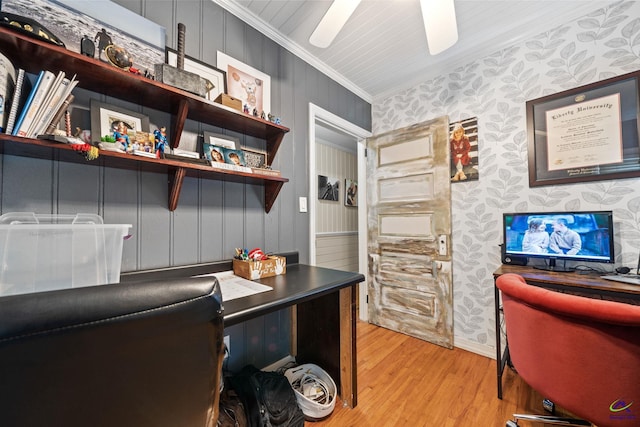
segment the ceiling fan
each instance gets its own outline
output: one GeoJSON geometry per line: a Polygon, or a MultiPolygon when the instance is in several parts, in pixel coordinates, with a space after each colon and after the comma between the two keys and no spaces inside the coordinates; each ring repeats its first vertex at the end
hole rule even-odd
{"type": "MultiPolygon", "coordinates": [[[[455,44],[458,38],[456,18],[455,13],[454,0],[420,0],[420,4],[423,18],[429,51],[434,56],[455,44]]],[[[324,16],[310,37],[309,42],[316,47],[325,48],[329,46],[362,0],[334,0],[324,16]]]]}

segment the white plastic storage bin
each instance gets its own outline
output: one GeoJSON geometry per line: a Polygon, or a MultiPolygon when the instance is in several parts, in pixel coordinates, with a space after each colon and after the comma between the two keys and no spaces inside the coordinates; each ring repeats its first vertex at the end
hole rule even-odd
{"type": "Polygon", "coordinates": [[[333,380],[326,371],[314,364],[304,364],[286,370],[284,374],[294,390],[298,404],[305,416],[305,419],[311,421],[318,421],[327,417],[332,413],[335,407],[337,388],[333,380]]]}
{"type": "Polygon", "coordinates": [[[45,215],[18,212],[5,214],[0,217],[0,296],[46,291],[67,288],[119,283],[124,238],[128,235],[131,224],[104,224],[100,215],[90,214],[64,215],[45,215]]]}

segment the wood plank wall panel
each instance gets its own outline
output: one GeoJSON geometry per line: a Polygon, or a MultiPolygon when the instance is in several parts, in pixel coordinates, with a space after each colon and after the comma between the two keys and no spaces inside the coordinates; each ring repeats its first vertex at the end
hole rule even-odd
{"type": "Polygon", "coordinates": [[[33,212],[45,214],[54,213],[52,205],[52,197],[56,190],[53,183],[54,163],[35,159],[18,157],[10,155],[11,150],[5,149],[2,161],[3,166],[2,209],[2,213],[15,212],[33,212]]]}
{"type": "MultiPolygon", "coordinates": [[[[326,76],[209,0],[165,0],[114,0],[119,4],[165,27],[168,47],[177,48],[177,24],[182,21],[187,27],[186,54],[215,66],[218,49],[270,75],[272,111],[292,130],[285,137],[273,166],[291,180],[284,185],[270,213],[264,214],[261,186],[186,177],[178,207],[173,213],[168,210],[167,176],[163,174],[102,167],[85,168],[53,160],[32,159],[11,155],[10,147],[0,156],[0,212],[29,211],[40,213],[68,213],[89,209],[103,216],[106,223],[129,223],[133,225],[132,238],[124,242],[122,271],[131,271],[229,259],[235,247],[262,246],[269,252],[300,251],[300,262],[309,262],[309,215],[297,211],[297,198],[308,195],[309,184],[308,169],[308,103],[313,103],[366,129],[371,129],[371,104],[349,93],[326,76]]],[[[285,310],[267,320],[261,319],[251,330],[261,335],[257,338],[270,349],[251,359],[262,366],[271,363],[273,358],[289,353],[289,311],[285,310]]],[[[76,89],[77,102],[88,106],[90,97],[148,115],[153,126],[170,125],[169,114],[102,95],[76,89]]],[[[225,132],[187,119],[181,148],[191,148],[187,144],[196,145],[197,137],[202,131],[225,132]]],[[[249,337],[242,328],[232,328],[236,344],[234,354],[242,364],[244,353],[250,352],[249,337]]],[[[263,149],[264,142],[238,134],[226,133],[240,138],[242,145],[263,149]]]]}
{"type": "Polygon", "coordinates": [[[329,268],[358,272],[358,233],[339,233],[334,235],[318,235],[316,241],[316,265],[329,268]]]}

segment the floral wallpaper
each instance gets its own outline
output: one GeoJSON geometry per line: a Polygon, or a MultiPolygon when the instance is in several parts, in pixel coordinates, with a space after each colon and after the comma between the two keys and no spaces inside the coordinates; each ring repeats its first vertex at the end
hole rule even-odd
{"type": "MultiPolygon", "coordinates": [[[[469,117],[478,117],[479,181],[460,182],[452,185],[454,324],[455,345],[488,355],[495,355],[494,293],[492,272],[501,264],[499,245],[502,241],[502,213],[510,211],[547,211],[555,209],[580,210],[612,210],[614,214],[616,266],[635,267],[640,249],[640,179],[607,180],[584,183],[530,188],[528,182],[527,147],[525,101],[640,69],[640,2],[618,1],[585,16],[486,57],[474,60],[466,65],[387,98],[374,101],[372,109],[374,135],[445,115],[453,122],[469,117]]],[[[591,266],[612,270],[612,265],[600,264],[591,266]]]]}

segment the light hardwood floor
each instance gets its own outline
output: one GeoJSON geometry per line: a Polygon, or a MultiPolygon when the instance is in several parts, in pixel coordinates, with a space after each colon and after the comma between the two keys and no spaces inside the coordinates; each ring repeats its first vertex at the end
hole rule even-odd
{"type": "MultiPolygon", "coordinates": [[[[358,380],[358,406],[354,409],[344,408],[339,400],[332,415],[323,421],[305,423],[305,427],[381,427],[392,426],[415,427],[419,426],[432,427],[462,426],[475,427],[504,427],[512,413],[527,413],[544,414],[541,404],[543,398],[519,378],[517,374],[507,367],[503,379],[503,401],[497,398],[496,364],[494,360],[460,349],[449,350],[402,334],[362,322],[358,322],[357,330],[358,380]]],[[[542,424],[521,422],[519,425],[537,427],[542,424]]]]}

